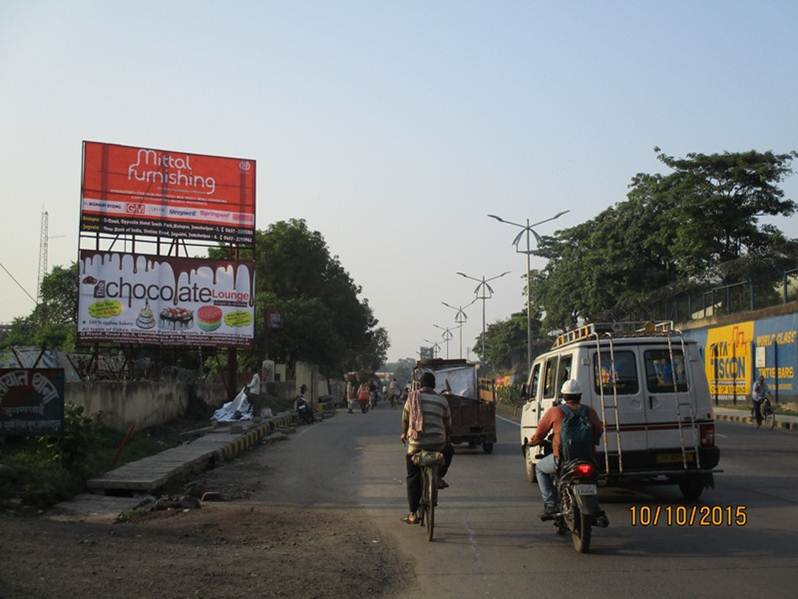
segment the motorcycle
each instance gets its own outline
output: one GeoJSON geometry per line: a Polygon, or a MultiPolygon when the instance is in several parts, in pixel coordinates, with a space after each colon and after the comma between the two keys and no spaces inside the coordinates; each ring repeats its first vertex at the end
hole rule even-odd
{"type": "MultiPolygon", "coordinates": [[[[559,464],[553,480],[559,499],[558,509],[552,518],[557,534],[564,535],[570,532],[573,545],[578,553],[587,553],[590,546],[593,526],[606,528],[609,524],[606,514],[601,508],[598,501],[598,472],[594,461],[587,459],[576,459],[568,462],[559,464]]],[[[536,457],[540,459],[551,453],[551,442],[548,440],[544,442],[544,452],[536,457]]]]}
{"type": "Polygon", "coordinates": [[[314,414],[312,409],[306,401],[302,400],[298,401],[296,410],[299,420],[307,424],[312,424],[314,421],[314,414]]]}

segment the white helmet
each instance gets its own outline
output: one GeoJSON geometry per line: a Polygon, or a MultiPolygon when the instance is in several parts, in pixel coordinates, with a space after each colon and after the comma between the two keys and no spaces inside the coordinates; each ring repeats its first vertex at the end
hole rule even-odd
{"type": "Polygon", "coordinates": [[[563,383],[560,391],[562,396],[582,396],[582,389],[580,383],[575,379],[569,379],[563,383]]]}

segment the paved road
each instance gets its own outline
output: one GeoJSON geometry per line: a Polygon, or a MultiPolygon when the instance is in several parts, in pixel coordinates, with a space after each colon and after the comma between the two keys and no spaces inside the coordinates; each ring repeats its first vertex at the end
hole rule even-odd
{"type": "Polygon", "coordinates": [[[699,528],[631,527],[629,505],[665,506],[682,503],[677,488],[659,487],[638,491],[602,490],[601,499],[610,517],[611,528],[595,531],[591,554],[578,555],[567,540],[554,534],[551,525],[542,523],[535,517],[542,507],[536,487],[526,482],[517,441],[517,426],[509,421],[499,421],[499,441],[492,456],[477,450],[458,450],[448,480],[452,486],[442,493],[436,517],[436,542],[428,544],[420,528],[403,525],[398,519],[406,511],[403,452],[399,439],[399,410],[379,409],[366,415],[340,412],[335,418],[300,430],[298,438],[274,451],[261,453],[263,461],[276,471],[281,484],[263,489],[257,497],[274,503],[322,506],[332,509],[363,509],[383,533],[391,537],[404,552],[415,557],[415,577],[405,590],[403,597],[515,597],[520,595],[587,597],[720,597],[743,596],[794,597],[798,554],[798,434],[759,430],[732,423],[720,423],[717,429],[724,473],[716,476],[716,488],[705,491],[701,505],[747,505],[749,521],[746,527],[699,528]]]}

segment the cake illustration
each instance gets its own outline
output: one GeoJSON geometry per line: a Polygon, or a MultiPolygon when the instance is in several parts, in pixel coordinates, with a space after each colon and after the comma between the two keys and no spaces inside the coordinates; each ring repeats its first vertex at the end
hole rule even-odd
{"type": "Polygon", "coordinates": [[[221,309],[212,305],[207,305],[197,309],[197,326],[204,331],[207,332],[215,331],[221,326],[223,313],[221,309]]]}
{"type": "Polygon", "coordinates": [[[169,330],[184,330],[192,327],[194,318],[192,311],[181,307],[168,307],[161,309],[159,317],[159,328],[169,330]]]}
{"type": "Polygon", "coordinates": [[[142,308],[136,320],[136,326],[142,329],[151,329],[155,327],[156,321],[152,310],[147,302],[144,308],[142,308]]]}

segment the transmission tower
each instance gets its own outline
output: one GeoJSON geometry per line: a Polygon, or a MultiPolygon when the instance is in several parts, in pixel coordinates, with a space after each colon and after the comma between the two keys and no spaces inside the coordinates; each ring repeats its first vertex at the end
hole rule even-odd
{"type": "Polygon", "coordinates": [[[37,304],[41,298],[41,288],[43,280],[47,273],[48,267],[48,212],[43,210],[41,217],[40,241],[37,286],[36,293],[37,304]]]}

